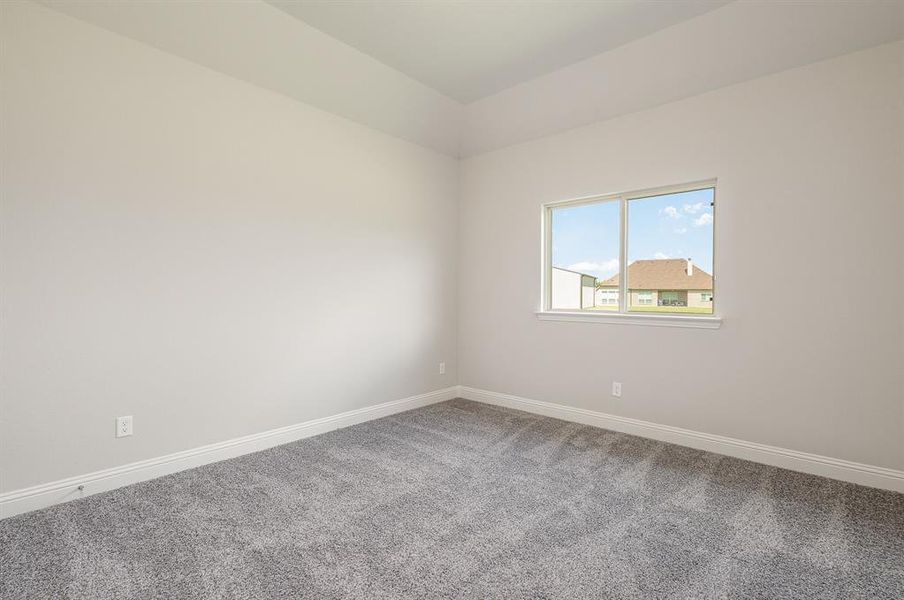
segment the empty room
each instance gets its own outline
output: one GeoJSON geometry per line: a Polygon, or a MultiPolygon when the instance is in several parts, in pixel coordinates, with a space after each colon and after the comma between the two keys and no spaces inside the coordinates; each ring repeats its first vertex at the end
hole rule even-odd
{"type": "Polygon", "coordinates": [[[0,5],[0,599],[219,599],[904,599],[904,0],[1,0],[0,5]]]}

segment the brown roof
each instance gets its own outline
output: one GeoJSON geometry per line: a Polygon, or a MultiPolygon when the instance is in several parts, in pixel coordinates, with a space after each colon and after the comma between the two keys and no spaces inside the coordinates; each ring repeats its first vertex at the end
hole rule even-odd
{"type": "MultiPolygon", "coordinates": [[[[634,290],[711,290],[713,286],[712,276],[695,265],[693,267],[693,274],[689,276],[687,272],[687,259],[658,259],[656,260],[638,260],[628,265],[628,288],[634,290]]],[[[599,283],[599,287],[617,287],[619,283],[619,274],[599,283]]]]}

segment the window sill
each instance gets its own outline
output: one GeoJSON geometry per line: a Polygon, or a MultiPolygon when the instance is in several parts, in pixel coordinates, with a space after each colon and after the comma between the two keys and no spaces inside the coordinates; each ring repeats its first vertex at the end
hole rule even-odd
{"type": "Polygon", "coordinates": [[[713,316],[658,314],[637,314],[553,311],[539,311],[535,313],[539,320],[598,323],[630,325],[677,327],[708,329],[719,329],[722,322],[722,317],[713,316]]]}

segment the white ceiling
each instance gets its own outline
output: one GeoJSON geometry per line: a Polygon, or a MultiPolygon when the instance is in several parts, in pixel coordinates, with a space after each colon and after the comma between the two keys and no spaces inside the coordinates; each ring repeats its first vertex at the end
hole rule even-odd
{"type": "Polygon", "coordinates": [[[423,0],[419,2],[392,0],[266,0],[271,4],[314,27],[460,102],[467,103],[658,31],[726,4],[730,0],[676,0],[662,1],[640,0],[423,0]]]}
{"type": "Polygon", "coordinates": [[[458,155],[463,108],[460,103],[274,7],[260,0],[152,0],[36,0],[49,8],[239,79],[389,134],[450,155],[458,155]]]}
{"type": "Polygon", "coordinates": [[[36,0],[52,9],[325,111],[452,156],[468,156],[661,104],[904,37],[904,0],[741,0],[733,2],[575,0],[459,0],[347,0],[274,6],[279,0],[206,1],[36,0]],[[352,35],[359,37],[375,47],[366,51],[350,46],[352,35]],[[447,95],[476,99],[463,104],[447,95]]]}
{"type": "Polygon", "coordinates": [[[792,68],[904,38],[904,0],[814,1],[810,0],[778,1],[745,0],[734,2],[654,34],[517,85],[466,106],[459,154],[468,156],[671,102],[792,68]]]}

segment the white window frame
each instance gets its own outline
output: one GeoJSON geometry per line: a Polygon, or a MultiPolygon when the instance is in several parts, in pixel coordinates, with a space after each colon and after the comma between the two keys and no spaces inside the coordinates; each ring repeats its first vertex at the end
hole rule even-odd
{"type": "Polygon", "coordinates": [[[628,312],[627,268],[628,244],[628,205],[630,201],[658,196],[713,188],[713,200],[712,211],[714,219],[713,226],[713,294],[716,286],[715,259],[715,199],[717,192],[717,179],[710,179],[683,184],[549,202],[541,205],[541,289],[540,308],[535,313],[540,320],[670,326],[713,329],[721,327],[722,317],[717,315],[715,302],[713,302],[713,315],[708,315],[628,312]],[[598,203],[602,202],[619,202],[620,220],[618,311],[577,311],[551,308],[552,234],[552,210],[559,208],[598,203]]]}

